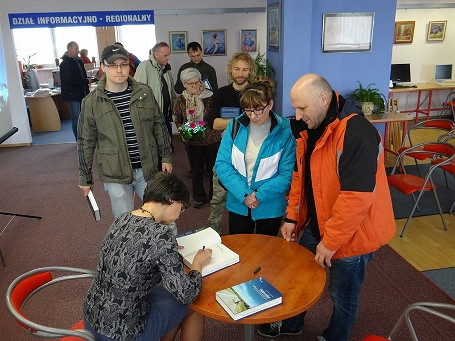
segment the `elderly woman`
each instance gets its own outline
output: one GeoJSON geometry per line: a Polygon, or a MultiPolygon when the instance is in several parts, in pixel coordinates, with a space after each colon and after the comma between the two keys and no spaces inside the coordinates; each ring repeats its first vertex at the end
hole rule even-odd
{"type": "MultiPolygon", "coordinates": [[[[187,134],[182,134],[183,140],[185,144],[192,173],[192,183],[193,197],[195,201],[193,207],[200,208],[204,202],[211,200],[213,190],[212,189],[213,168],[221,139],[220,132],[211,129],[205,124],[205,132],[204,136],[195,136],[191,137],[187,134]],[[209,173],[210,185],[208,196],[203,184],[203,180],[204,162],[209,173]]],[[[185,123],[199,124],[203,122],[207,122],[210,112],[210,105],[212,92],[206,89],[201,80],[201,74],[196,68],[189,68],[182,71],[180,75],[180,79],[185,89],[181,95],[177,98],[174,108],[174,122],[179,132],[186,128],[184,127],[185,123]]]]}
{"type": "Polygon", "coordinates": [[[131,340],[138,341],[173,340],[181,326],[181,340],[202,340],[204,319],[202,315],[188,310],[188,306],[198,295],[202,286],[201,268],[210,261],[211,249],[199,250],[188,274],[178,254],[178,245],[174,234],[169,225],[178,218],[189,203],[190,197],[188,187],[175,175],[160,171],[149,183],[145,191],[142,208],[124,213],[114,220],[104,239],[100,254],[100,261],[97,267],[97,274],[90,286],[84,306],[84,327],[93,333],[98,341],[131,340]]]}
{"type": "Polygon", "coordinates": [[[286,194],[290,187],[295,159],[295,141],[290,128],[289,120],[279,116],[272,111],[273,105],[274,84],[272,80],[266,79],[259,79],[254,81],[241,91],[240,98],[240,104],[245,112],[229,122],[222,140],[216,161],[215,169],[220,181],[227,190],[226,208],[229,212],[229,234],[246,233],[258,233],[276,236],[280,227],[287,203],[286,194]]]}

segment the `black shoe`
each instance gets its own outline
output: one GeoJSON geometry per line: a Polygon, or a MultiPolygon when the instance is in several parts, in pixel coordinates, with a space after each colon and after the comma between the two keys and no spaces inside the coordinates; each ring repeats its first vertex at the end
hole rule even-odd
{"type": "Polygon", "coordinates": [[[193,205],[193,207],[197,209],[202,207],[204,203],[202,202],[204,201],[196,201],[193,205]]]}
{"type": "Polygon", "coordinates": [[[283,326],[282,321],[276,321],[278,322],[274,322],[260,325],[258,329],[258,333],[263,336],[268,337],[276,337],[282,335],[300,335],[302,332],[302,330],[297,331],[293,331],[288,328],[284,325],[283,326]]]}

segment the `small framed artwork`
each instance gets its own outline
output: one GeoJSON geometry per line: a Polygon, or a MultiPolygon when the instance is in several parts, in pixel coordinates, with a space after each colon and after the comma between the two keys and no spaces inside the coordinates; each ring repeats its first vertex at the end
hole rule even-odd
{"type": "Polygon", "coordinates": [[[372,50],[372,42],[374,22],[374,12],[349,12],[345,13],[323,13],[322,53],[349,52],[367,52],[372,50]]]}
{"type": "Polygon", "coordinates": [[[201,45],[203,49],[203,56],[215,56],[226,55],[226,29],[219,29],[217,30],[201,30],[201,45]]]}
{"type": "Polygon", "coordinates": [[[447,25],[447,21],[430,21],[428,27],[427,41],[443,41],[445,38],[446,27],[447,25]]]}
{"type": "Polygon", "coordinates": [[[268,5],[267,10],[268,45],[268,50],[275,51],[279,52],[280,48],[280,43],[281,21],[281,3],[279,2],[268,5]]]}
{"type": "Polygon", "coordinates": [[[170,31],[169,34],[169,38],[171,53],[182,53],[186,52],[187,40],[187,31],[170,31]]]}
{"type": "Polygon", "coordinates": [[[240,32],[241,51],[244,52],[257,52],[257,30],[243,29],[240,32]]]}
{"type": "Polygon", "coordinates": [[[415,21],[397,21],[396,23],[395,21],[394,38],[394,44],[411,43],[413,42],[413,37],[415,25],[415,21]]]}

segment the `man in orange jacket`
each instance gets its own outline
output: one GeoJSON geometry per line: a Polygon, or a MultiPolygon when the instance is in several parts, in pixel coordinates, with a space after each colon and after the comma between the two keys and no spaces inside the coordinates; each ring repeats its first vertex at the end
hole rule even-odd
{"type": "MultiPolygon", "coordinates": [[[[384,151],[379,133],[364,117],[359,103],[345,99],[332,89],[327,80],[317,74],[307,74],[300,78],[291,89],[291,101],[296,113],[296,119],[291,121],[291,127],[297,142],[296,153],[296,165],[294,169],[288,205],[281,231],[284,238],[289,241],[298,240],[300,229],[304,229],[299,243],[314,253],[316,262],[322,267],[330,267],[329,290],[333,305],[333,311],[329,325],[317,340],[336,341],[348,340],[351,329],[357,314],[360,290],[367,264],[373,258],[373,252],[390,240],[395,232],[395,224],[389,189],[384,166],[384,151]]],[[[293,318],[259,326],[259,334],[270,337],[301,334],[305,313],[293,318]]]]}

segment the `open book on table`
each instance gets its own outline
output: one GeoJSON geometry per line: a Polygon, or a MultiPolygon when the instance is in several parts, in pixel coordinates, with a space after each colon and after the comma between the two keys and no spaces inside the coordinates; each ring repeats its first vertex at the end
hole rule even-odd
{"type": "Polygon", "coordinates": [[[179,252],[183,258],[184,264],[189,267],[191,267],[194,258],[197,252],[204,247],[212,250],[212,256],[210,262],[203,267],[202,272],[202,276],[205,276],[219,270],[239,262],[239,255],[221,243],[221,237],[216,231],[209,227],[207,228],[202,228],[191,231],[178,236],[176,238],[179,246],[184,246],[184,248],[179,249],[179,252]]]}
{"type": "Polygon", "coordinates": [[[274,306],[280,304],[282,301],[282,294],[274,287],[262,277],[260,277],[216,292],[216,299],[220,304],[235,321],[245,317],[274,306]]]}

